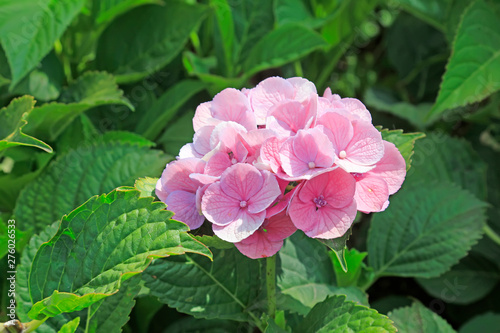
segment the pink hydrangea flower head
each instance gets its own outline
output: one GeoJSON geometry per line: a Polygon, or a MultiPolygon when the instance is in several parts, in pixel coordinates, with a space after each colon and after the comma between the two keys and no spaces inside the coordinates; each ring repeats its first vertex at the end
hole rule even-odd
{"type": "Polygon", "coordinates": [[[356,188],[355,199],[357,203],[358,210],[366,213],[383,211],[388,205],[388,197],[398,191],[404,180],[406,172],[406,164],[404,159],[394,144],[384,141],[384,156],[377,164],[375,168],[365,173],[354,173],[353,175],[356,181],[356,188]]]}
{"type": "Polygon", "coordinates": [[[293,100],[286,101],[274,107],[267,119],[266,124],[266,128],[273,130],[278,136],[286,137],[294,135],[301,129],[306,129],[312,127],[316,119],[317,109],[317,98],[310,97],[306,102],[301,102],[293,100]]]}
{"type": "Polygon", "coordinates": [[[291,221],[284,211],[265,220],[262,225],[250,236],[235,244],[239,251],[248,257],[254,259],[270,257],[277,253],[283,245],[283,240],[292,235],[297,229],[291,221]]]}
{"type": "Polygon", "coordinates": [[[207,188],[203,197],[201,205],[202,211],[208,220],[213,223],[213,227],[214,233],[222,239],[231,242],[238,242],[248,237],[260,227],[264,221],[266,214],[266,210],[280,194],[279,186],[275,176],[267,171],[261,171],[249,164],[235,164],[227,169],[222,175],[220,181],[212,184],[207,188]]]}
{"type": "Polygon", "coordinates": [[[162,176],[158,181],[156,187],[156,193],[159,198],[167,204],[168,209],[175,213],[175,219],[185,223],[192,229],[199,228],[205,219],[196,208],[196,193],[198,189],[202,184],[189,176],[194,173],[203,173],[206,162],[196,158],[186,158],[188,159],[177,160],[168,164],[163,172],[162,176]]]}
{"type": "Polygon", "coordinates": [[[384,149],[383,141],[380,132],[370,123],[360,120],[350,120],[336,112],[329,112],[322,115],[318,120],[318,124],[322,125],[330,131],[326,131],[333,145],[337,159],[335,163],[348,172],[355,172],[362,173],[371,170],[378,161],[382,158],[384,149]]]}
{"type": "Polygon", "coordinates": [[[285,141],[279,151],[279,157],[282,169],[290,177],[289,180],[310,179],[319,173],[327,171],[333,166],[335,159],[335,152],[333,146],[328,137],[324,132],[324,129],[321,125],[314,128],[306,130],[300,130],[297,135],[290,138],[285,141]]]}
{"type": "Polygon", "coordinates": [[[328,239],[340,237],[349,229],[355,218],[356,214],[356,203],[353,198],[355,193],[355,181],[353,176],[338,167],[335,170],[319,175],[304,183],[293,198],[290,204],[288,212],[292,221],[297,228],[302,230],[310,237],[328,239]]]}

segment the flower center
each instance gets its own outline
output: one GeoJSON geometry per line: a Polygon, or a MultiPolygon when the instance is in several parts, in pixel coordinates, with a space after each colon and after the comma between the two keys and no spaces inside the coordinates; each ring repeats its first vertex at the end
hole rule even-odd
{"type": "Polygon", "coordinates": [[[314,199],[313,200],[314,204],[315,203],[317,209],[318,209],[325,206],[327,203],[323,195],[321,195],[314,199]]]}
{"type": "Polygon", "coordinates": [[[247,202],[245,201],[240,201],[240,207],[243,208],[247,206],[247,202]]]}
{"type": "Polygon", "coordinates": [[[359,179],[363,177],[363,173],[351,173],[351,174],[354,178],[359,179]]]}
{"type": "Polygon", "coordinates": [[[341,159],[345,159],[347,154],[346,153],[343,149],[341,152],[340,150],[339,157],[341,159]]]}
{"type": "Polygon", "coordinates": [[[315,163],[311,161],[311,162],[308,163],[309,170],[310,169],[314,169],[316,167],[315,163]]]}
{"type": "Polygon", "coordinates": [[[232,158],[231,161],[232,164],[236,164],[238,161],[234,158],[232,158]]]}

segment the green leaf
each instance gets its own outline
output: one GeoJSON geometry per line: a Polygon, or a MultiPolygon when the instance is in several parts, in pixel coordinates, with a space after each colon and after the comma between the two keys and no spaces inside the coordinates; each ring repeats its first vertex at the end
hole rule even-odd
{"type": "Polygon", "coordinates": [[[311,11],[307,4],[302,0],[277,0],[274,4],[274,10],[278,26],[283,25],[290,23],[295,23],[302,24],[311,28],[316,28],[320,26],[326,22],[326,18],[316,18],[311,11]]]}
{"type": "Polygon", "coordinates": [[[141,197],[146,197],[148,196],[155,197],[155,192],[156,184],[159,178],[143,177],[145,178],[141,178],[137,179],[134,185],[135,188],[140,191],[141,195],[141,197]]]}
{"type": "Polygon", "coordinates": [[[481,255],[472,251],[468,256],[464,258],[447,272],[440,276],[432,279],[417,279],[418,283],[432,296],[440,299],[447,303],[462,304],[469,304],[481,299],[488,294],[500,280],[500,269],[492,262],[481,255]]]}
{"type": "Polygon", "coordinates": [[[301,25],[293,24],[288,24],[279,27],[262,38],[252,49],[243,67],[246,77],[249,77],[256,73],[265,69],[281,66],[285,64],[296,60],[318,49],[323,48],[328,45],[316,32],[301,25]],[[290,36],[295,36],[291,40],[290,36]]]}
{"type": "Polygon", "coordinates": [[[165,210],[166,206],[160,202],[152,202],[152,198],[140,198],[140,191],[117,189],[106,195],[95,196],[63,218],[56,234],[50,241],[41,245],[33,261],[29,277],[29,290],[31,298],[35,303],[28,315],[34,319],[42,319],[47,316],[52,317],[60,313],[77,311],[117,292],[124,281],[141,272],[148,266],[152,259],[181,254],[188,252],[201,254],[211,258],[211,253],[205,246],[192,238],[187,232],[189,228],[185,224],[170,219],[174,214],[165,210]]]}
{"type": "Polygon", "coordinates": [[[238,332],[241,328],[241,323],[236,322],[232,321],[215,319],[211,320],[198,319],[191,317],[186,317],[176,321],[165,329],[164,333],[201,333],[199,332],[208,333],[231,333],[238,332]]]}
{"type": "Polygon", "coordinates": [[[193,141],[194,132],[193,125],[192,121],[194,116],[194,111],[190,111],[185,113],[181,116],[176,119],[163,133],[157,141],[162,145],[165,152],[170,154],[174,156],[178,155],[180,150],[185,144],[193,141]]]}
{"type": "Polygon", "coordinates": [[[162,6],[152,5],[142,6],[130,11],[116,19],[103,33],[99,39],[96,54],[96,65],[98,69],[108,71],[116,76],[117,82],[121,83],[137,81],[153,73],[169,63],[183,48],[190,35],[202,21],[207,11],[206,7],[201,5],[189,5],[180,1],[170,0],[162,6]]]}
{"type": "Polygon", "coordinates": [[[395,328],[392,324],[391,320],[385,316],[380,314],[375,310],[355,303],[350,301],[346,301],[345,296],[333,296],[320,303],[315,306],[298,327],[297,332],[309,333],[344,332],[396,332],[395,328]]]}
{"type": "Polygon", "coordinates": [[[162,153],[137,144],[99,141],[85,144],[61,156],[50,164],[41,176],[27,186],[21,193],[17,202],[14,214],[24,227],[39,230],[59,219],[65,214],[83,203],[91,196],[107,192],[119,186],[128,185],[133,185],[136,179],[142,176],[158,176],[168,161],[162,153]]]}
{"type": "Polygon", "coordinates": [[[333,264],[336,277],[337,285],[341,287],[356,286],[357,282],[361,275],[363,268],[367,266],[363,262],[364,258],[367,256],[367,252],[360,252],[355,249],[347,249],[345,252],[345,258],[347,270],[344,270],[344,268],[335,252],[330,252],[329,254],[333,264]]]}
{"type": "Polygon", "coordinates": [[[480,315],[476,316],[469,320],[460,328],[459,333],[479,333],[477,332],[486,333],[496,333],[500,324],[500,314],[490,313],[480,315]]]}
{"type": "Polygon", "coordinates": [[[57,332],[60,333],[75,333],[80,323],[80,317],[76,317],[76,318],[69,322],[63,325],[59,331],[57,332]]]}
{"type": "Polygon", "coordinates": [[[222,62],[225,64],[226,76],[231,77],[234,71],[236,42],[234,23],[231,8],[227,0],[210,0],[210,5],[214,10],[217,26],[217,32],[215,36],[217,39],[220,33],[220,40],[223,56],[222,62]]]}
{"type": "Polygon", "coordinates": [[[406,120],[419,129],[424,129],[429,125],[424,119],[426,115],[432,106],[430,103],[423,103],[415,105],[405,102],[398,101],[388,93],[379,89],[373,88],[369,88],[364,95],[363,102],[367,105],[381,111],[389,113],[406,120]]]}
{"type": "Polygon", "coordinates": [[[215,235],[211,236],[207,235],[202,235],[204,236],[194,236],[197,240],[206,245],[207,247],[216,249],[221,250],[230,249],[234,248],[234,244],[232,243],[227,242],[221,239],[217,236],[215,235]]]}
{"type": "Polygon", "coordinates": [[[110,22],[115,18],[136,7],[147,4],[161,4],[164,2],[161,0],[93,0],[92,5],[92,16],[97,24],[106,24],[110,22]]]}
{"type": "Polygon", "coordinates": [[[180,108],[190,99],[199,92],[203,90],[206,86],[203,82],[192,80],[185,80],[176,84],[165,92],[153,105],[140,120],[136,128],[136,132],[140,133],[145,137],[154,140],[161,132],[165,128],[174,120],[180,108]]]}
{"type": "Polygon", "coordinates": [[[85,0],[62,0],[58,1],[46,0],[4,0],[0,9],[0,41],[3,47],[10,65],[12,76],[11,88],[13,87],[46,56],[53,47],[54,42],[61,37],[66,28],[80,11],[85,3],[85,0]]]}
{"type": "Polygon", "coordinates": [[[382,129],[381,132],[383,140],[389,141],[395,145],[398,149],[404,158],[406,163],[406,167],[407,171],[410,169],[412,161],[413,150],[415,141],[426,136],[424,133],[405,133],[401,130],[394,130],[382,129]]]}
{"type": "Polygon", "coordinates": [[[414,302],[411,307],[406,307],[397,309],[389,313],[389,318],[393,320],[398,331],[408,333],[425,333],[430,332],[451,333],[455,332],[449,324],[435,313],[428,309],[418,302],[414,302]]]}
{"type": "Polygon", "coordinates": [[[403,9],[409,12],[420,19],[432,25],[438,29],[444,32],[445,28],[443,24],[446,20],[446,12],[450,2],[449,0],[438,0],[431,3],[425,0],[399,0],[398,3],[403,9]]]}
{"type": "Polygon", "coordinates": [[[487,195],[487,165],[481,159],[472,147],[470,143],[463,139],[455,138],[449,136],[442,133],[430,133],[427,137],[417,141],[415,145],[413,160],[413,167],[408,174],[407,183],[430,182],[437,179],[452,182],[471,192],[479,199],[485,200],[487,195]]]}
{"type": "Polygon", "coordinates": [[[22,130],[28,122],[27,119],[29,115],[33,112],[33,107],[35,102],[32,96],[25,96],[13,100],[7,107],[0,109],[0,139],[0,152],[10,147],[21,145],[26,146],[30,146],[38,148],[50,153],[53,151],[51,147],[45,143],[31,136],[24,134],[22,130]]]}
{"type": "Polygon", "coordinates": [[[458,28],[452,51],[435,105],[428,115],[430,119],[439,117],[443,111],[479,101],[500,89],[500,81],[496,78],[500,77],[500,33],[498,29],[498,24],[500,17],[490,5],[479,0],[473,3],[465,12],[458,28]]]}
{"type": "Polygon", "coordinates": [[[355,2],[347,1],[337,2],[338,4],[328,23],[324,25],[321,32],[323,37],[330,45],[330,47],[334,47],[351,36],[357,34],[359,27],[368,17],[372,12],[379,0],[360,0],[355,2]]]}
{"type": "Polygon", "coordinates": [[[447,271],[463,257],[482,235],[482,229],[485,222],[485,212],[486,204],[476,198],[471,194],[455,185],[447,182],[434,183],[427,181],[409,187],[405,187],[394,195],[388,210],[373,216],[368,236],[368,259],[377,276],[390,275],[408,277],[421,277],[428,278],[438,276],[447,271]]]}
{"type": "Polygon", "coordinates": [[[214,318],[247,321],[251,317],[250,310],[256,301],[259,291],[259,262],[245,257],[235,249],[229,250],[214,250],[214,258],[213,263],[205,258],[188,255],[179,258],[157,261],[143,273],[144,285],[149,288],[152,295],[158,297],[160,301],[181,312],[189,314],[197,318],[213,319],[214,318]]]}
{"type": "Polygon", "coordinates": [[[28,118],[29,123],[26,129],[27,132],[51,140],[55,140],[62,132],[76,117],[85,111],[94,107],[102,105],[118,104],[125,105],[133,110],[133,107],[127,99],[123,97],[123,93],[117,86],[113,77],[109,74],[102,72],[87,72],[62,92],[59,102],[49,103],[35,108],[28,118]]]}
{"type": "Polygon", "coordinates": [[[345,256],[346,243],[352,233],[351,227],[343,236],[333,239],[316,239],[319,241],[329,247],[337,258],[340,265],[343,271],[347,273],[347,265],[346,261],[345,256]]]}

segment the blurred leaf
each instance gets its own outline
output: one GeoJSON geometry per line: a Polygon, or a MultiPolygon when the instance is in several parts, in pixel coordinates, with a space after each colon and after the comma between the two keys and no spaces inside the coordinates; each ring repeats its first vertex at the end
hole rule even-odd
{"type": "Polygon", "coordinates": [[[406,168],[407,172],[410,169],[412,160],[412,156],[414,152],[413,148],[416,140],[426,137],[424,133],[405,133],[401,130],[394,130],[382,129],[381,132],[383,140],[389,141],[395,145],[398,149],[402,155],[405,160],[406,164],[406,168]]]}
{"type": "Polygon", "coordinates": [[[169,123],[170,121],[174,120],[179,108],[191,98],[206,87],[205,83],[195,80],[183,80],[178,83],[166,91],[152,106],[141,119],[136,128],[136,131],[149,139],[154,140],[169,123]]]}
{"type": "Polygon", "coordinates": [[[123,92],[119,89],[114,80],[113,76],[103,72],[87,72],[71,85],[62,92],[59,102],[48,103],[34,109],[28,118],[29,122],[26,131],[50,140],[55,140],[62,132],[80,114],[87,110],[100,105],[120,104],[125,105],[132,109],[134,108],[127,99],[123,96],[123,92]]]}
{"type": "Polygon", "coordinates": [[[53,151],[51,147],[45,143],[31,136],[24,134],[22,131],[28,122],[27,119],[33,112],[33,107],[35,102],[32,96],[25,96],[12,100],[11,103],[6,107],[0,109],[0,139],[0,156],[2,151],[8,148],[20,145],[25,146],[30,146],[38,148],[50,153],[53,151]]]}
{"type": "Polygon", "coordinates": [[[441,31],[445,30],[444,22],[446,22],[446,15],[449,4],[452,0],[438,0],[430,2],[423,0],[398,0],[397,3],[405,10],[422,20],[432,25],[441,31]]]}
{"type": "Polygon", "coordinates": [[[296,23],[304,25],[311,28],[316,28],[321,26],[326,22],[326,18],[319,18],[315,17],[308,5],[304,0],[277,0],[274,4],[274,10],[276,18],[276,22],[278,26],[283,25],[290,23],[296,23]]]}
{"type": "Polygon", "coordinates": [[[298,59],[318,49],[323,48],[328,45],[317,33],[303,26],[295,24],[288,24],[279,27],[275,30],[264,36],[260,41],[255,44],[243,66],[246,77],[250,77],[254,74],[265,69],[276,67],[280,66],[298,59]],[[295,36],[291,40],[290,36],[295,36]]]}
{"type": "Polygon", "coordinates": [[[415,105],[405,102],[398,101],[386,91],[372,87],[367,90],[364,96],[363,101],[365,104],[380,111],[387,112],[408,121],[417,128],[421,130],[425,128],[428,124],[425,120],[426,115],[433,105],[429,103],[423,103],[415,105]]]}
{"type": "Polygon", "coordinates": [[[191,33],[202,21],[207,11],[207,7],[200,5],[191,5],[175,0],[169,0],[164,6],[152,5],[142,6],[126,13],[118,18],[104,31],[99,40],[96,52],[96,65],[98,69],[105,70],[115,75],[118,83],[124,83],[137,81],[153,73],[169,63],[183,48],[191,33]]]}
{"type": "Polygon", "coordinates": [[[167,326],[164,332],[165,333],[230,333],[239,332],[239,329],[241,329],[242,324],[237,322],[217,319],[211,320],[199,319],[191,317],[185,317],[167,326]]]}
{"type": "Polygon", "coordinates": [[[78,148],[63,155],[50,164],[41,176],[27,186],[20,194],[14,213],[17,219],[23,223],[24,228],[34,228],[40,230],[50,223],[60,219],[63,214],[67,213],[94,195],[110,191],[118,186],[132,185],[136,179],[142,176],[157,176],[166,165],[166,159],[160,151],[151,150],[140,141],[134,144],[103,140],[94,142],[84,144],[78,148]]]}
{"type": "Polygon", "coordinates": [[[453,184],[445,182],[433,183],[427,180],[409,187],[405,187],[394,196],[388,209],[373,216],[368,236],[368,259],[377,276],[387,276],[420,277],[427,278],[439,276],[448,270],[462,258],[478,240],[482,234],[482,229],[485,223],[485,212],[486,204],[476,198],[468,192],[453,184]]]}
{"type": "Polygon", "coordinates": [[[426,137],[416,142],[413,156],[414,166],[408,174],[407,183],[431,182],[437,179],[452,182],[469,191],[475,195],[479,199],[485,200],[487,196],[487,165],[481,159],[477,153],[466,140],[457,138],[450,137],[442,133],[429,133],[426,137]]]}
{"type": "Polygon", "coordinates": [[[136,300],[136,304],[133,309],[133,314],[139,330],[138,333],[147,333],[151,323],[154,317],[164,306],[163,304],[158,301],[156,297],[149,295],[149,289],[148,291],[148,295],[139,297],[138,296],[136,300]]]}
{"type": "Polygon", "coordinates": [[[389,318],[394,321],[394,325],[398,328],[398,331],[409,333],[425,333],[430,332],[449,333],[453,333],[455,332],[449,324],[435,313],[428,309],[418,302],[414,302],[412,306],[397,309],[389,313],[389,318]]]}
{"type": "Polygon", "coordinates": [[[463,324],[458,332],[461,333],[479,333],[477,332],[486,333],[497,333],[500,326],[500,314],[492,313],[488,313],[476,316],[469,320],[464,324],[463,324]]]}
{"type": "Polygon", "coordinates": [[[180,148],[185,144],[193,141],[194,132],[193,125],[192,121],[194,116],[194,111],[185,113],[176,119],[165,131],[157,141],[163,145],[163,150],[168,153],[174,156],[178,156],[180,148]]]}
{"type": "Polygon", "coordinates": [[[129,190],[117,189],[106,195],[94,196],[81,206],[63,218],[56,234],[50,241],[41,245],[33,261],[29,276],[29,292],[34,304],[29,313],[30,318],[41,320],[46,316],[53,317],[60,313],[77,311],[89,306],[96,302],[117,292],[124,281],[146,269],[152,259],[191,252],[211,257],[210,251],[202,244],[196,241],[186,232],[190,229],[184,224],[170,219],[174,214],[165,210],[166,206],[160,202],[152,202],[152,198],[140,198],[138,190],[129,190]]]}
{"type": "Polygon", "coordinates": [[[64,79],[65,79],[62,65],[54,52],[50,52],[47,56],[45,56],[39,65],[25,77],[12,89],[12,94],[17,95],[28,94],[34,96],[37,100],[45,102],[56,99],[59,97],[64,79]]]}
{"type": "Polygon", "coordinates": [[[97,24],[106,24],[110,22],[117,17],[134,8],[142,5],[149,4],[161,4],[164,2],[161,0],[92,0],[92,16],[97,24]]]}
{"type": "Polygon", "coordinates": [[[4,0],[0,9],[0,40],[10,65],[12,76],[11,89],[46,56],[53,47],[54,42],[59,39],[67,27],[82,8],[84,4],[85,0],[62,0],[58,1],[44,0],[4,0]]]}
{"type": "Polygon", "coordinates": [[[450,59],[447,66],[446,72],[442,79],[441,88],[434,106],[428,115],[429,119],[438,118],[444,110],[454,108],[479,101],[500,89],[500,52],[500,33],[497,28],[500,17],[490,5],[479,0],[466,9],[458,29],[450,59]]]}
{"type": "Polygon", "coordinates": [[[245,257],[234,248],[230,250],[214,250],[213,261],[197,256],[186,255],[172,260],[158,260],[145,271],[143,275],[145,286],[149,288],[152,295],[158,297],[160,301],[181,312],[189,314],[197,318],[213,319],[213,318],[243,321],[251,320],[252,308],[258,296],[260,283],[257,277],[260,271],[259,262],[245,257]]]}
{"type": "Polygon", "coordinates": [[[141,197],[146,197],[150,196],[155,197],[155,192],[156,184],[159,178],[143,177],[136,180],[134,186],[136,189],[140,191],[141,195],[141,197]]]}
{"type": "Polygon", "coordinates": [[[235,31],[232,12],[228,0],[210,0],[210,6],[214,9],[217,25],[217,29],[215,34],[215,38],[220,36],[220,40],[223,56],[222,62],[225,66],[225,75],[230,77],[234,75],[235,51],[237,42],[235,36],[235,31]]]}
{"type": "Polygon", "coordinates": [[[57,332],[60,333],[75,333],[80,323],[80,317],[76,317],[76,318],[69,322],[63,325],[59,331],[57,332]]]}
{"type": "Polygon", "coordinates": [[[468,256],[464,258],[456,265],[451,268],[452,269],[437,278],[429,279],[417,279],[418,283],[432,296],[440,299],[447,303],[462,304],[469,304],[481,299],[489,293],[500,280],[500,269],[493,263],[481,255],[472,251],[468,256]]]}
{"type": "Polygon", "coordinates": [[[395,328],[392,324],[391,320],[385,316],[380,314],[375,310],[355,303],[350,301],[346,301],[345,296],[333,296],[318,304],[314,307],[297,329],[297,332],[310,333],[343,332],[377,332],[381,333],[388,332],[396,332],[395,328]]]}

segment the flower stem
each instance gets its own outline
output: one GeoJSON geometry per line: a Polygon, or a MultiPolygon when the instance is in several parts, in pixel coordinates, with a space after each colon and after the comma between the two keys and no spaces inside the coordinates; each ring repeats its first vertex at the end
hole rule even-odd
{"type": "Polygon", "coordinates": [[[266,258],[266,285],[268,305],[268,315],[273,319],[275,318],[276,308],[276,255],[266,258]]]}
{"type": "Polygon", "coordinates": [[[44,319],[40,320],[34,320],[28,323],[24,324],[25,330],[22,332],[25,333],[35,332],[36,329],[46,321],[49,317],[45,317],[44,319]]]}
{"type": "Polygon", "coordinates": [[[483,229],[486,235],[493,241],[498,245],[500,245],[500,235],[499,235],[492,229],[487,225],[485,225],[483,229]]]}

